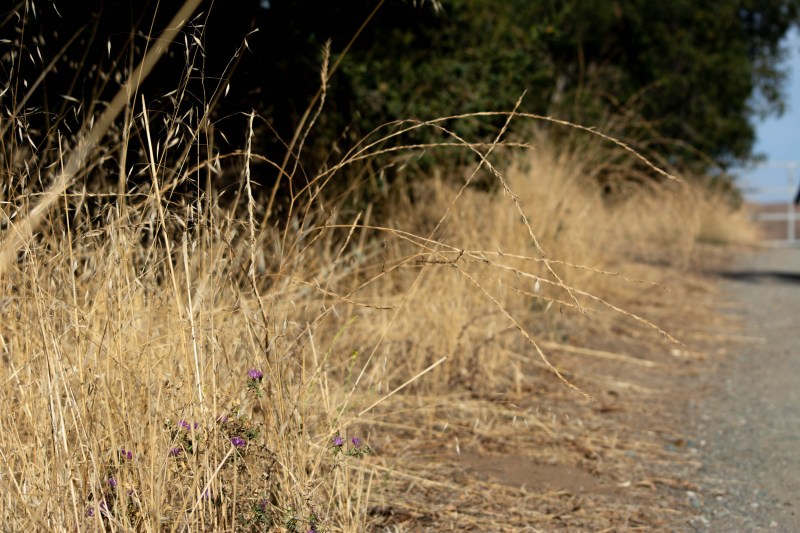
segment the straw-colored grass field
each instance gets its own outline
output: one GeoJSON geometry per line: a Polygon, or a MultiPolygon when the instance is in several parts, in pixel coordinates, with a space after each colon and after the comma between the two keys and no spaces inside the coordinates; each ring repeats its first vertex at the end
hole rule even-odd
{"type": "MultiPolygon", "coordinates": [[[[669,184],[608,207],[585,174],[602,152],[563,154],[543,140],[537,148],[505,165],[506,192],[460,191],[452,180],[434,179],[417,186],[418,203],[395,202],[384,220],[368,220],[364,213],[317,209],[284,232],[261,228],[246,212],[234,213],[203,197],[192,204],[167,203],[153,192],[123,208],[106,208],[101,225],[80,217],[74,227],[58,208],[3,279],[4,384],[2,390],[3,520],[11,529],[222,530],[274,527],[361,531],[405,511],[414,529],[428,527],[414,519],[441,517],[437,492],[488,499],[474,504],[478,529],[502,529],[504,524],[547,521],[547,515],[479,514],[496,496],[500,505],[513,495],[458,481],[458,461],[488,453],[524,457],[535,464],[575,466],[574,441],[559,425],[565,412],[591,412],[603,404],[601,378],[570,355],[599,356],[647,370],[652,355],[635,350],[623,356],[614,346],[634,336],[642,349],[659,353],[682,347],[671,340],[662,308],[676,303],[669,289],[681,291],[683,277],[672,277],[664,288],[662,276],[689,263],[695,244],[711,226],[716,240],[732,216],[685,184],[669,184]]],[[[598,430],[592,439],[629,439],[630,432],[612,425],[598,430]]],[[[560,498],[532,484],[526,487],[526,498],[560,498]]],[[[74,205],[84,201],[80,192],[69,192],[62,201],[74,205]]],[[[636,378],[625,387],[637,392],[636,378]]]]}
{"type": "Polygon", "coordinates": [[[610,201],[597,180],[599,169],[625,151],[620,143],[578,130],[570,150],[551,140],[552,129],[571,127],[507,113],[528,148],[506,146],[503,131],[493,146],[449,138],[475,162],[422,180],[398,181],[379,202],[366,202],[327,192],[336,180],[379,152],[415,153],[395,132],[400,128],[446,128],[448,122],[396,124],[376,144],[368,139],[292,194],[278,216],[268,195],[256,190],[259,175],[273,169],[250,146],[231,156],[239,170],[222,190],[215,186],[214,159],[189,160],[195,137],[177,141],[178,118],[152,131],[146,104],[122,101],[109,120],[128,114],[127,126],[147,133],[146,180],[127,188],[124,172],[126,134],[91,131],[65,140],[62,155],[36,154],[7,127],[2,143],[2,222],[0,442],[0,521],[5,531],[332,531],[558,530],[654,528],[688,512],[657,491],[683,482],[659,471],[671,460],[645,426],[649,416],[664,416],[661,397],[692,358],[680,333],[693,320],[711,320],[711,308],[690,266],[704,244],[747,240],[750,229],[743,215],[690,179],[668,179],[653,171],[652,185],[633,185],[610,201]],[[119,176],[104,170],[115,191],[91,188],[84,172],[96,153],[123,158],[119,176]],[[165,168],[167,148],[186,157],[165,168]],[[649,507],[656,493],[665,506],[649,507]],[[479,177],[492,186],[473,187],[479,177]]]}

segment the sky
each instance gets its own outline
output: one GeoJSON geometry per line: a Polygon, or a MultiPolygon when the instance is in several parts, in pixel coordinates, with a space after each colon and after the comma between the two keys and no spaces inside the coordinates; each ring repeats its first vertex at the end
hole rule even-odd
{"type": "Polygon", "coordinates": [[[766,155],[767,163],[759,168],[739,171],[740,179],[739,183],[744,188],[746,197],[752,201],[765,202],[776,202],[787,201],[788,197],[794,195],[800,174],[800,33],[794,28],[786,38],[786,45],[790,51],[790,56],[786,58],[790,73],[786,88],[787,110],[780,118],[773,117],[756,123],[757,141],[754,152],[766,155]],[[793,172],[793,183],[789,187],[789,162],[795,162],[796,168],[793,172]],[[754,191],[755,187],[774,189],[770,190],[754,191]]]}

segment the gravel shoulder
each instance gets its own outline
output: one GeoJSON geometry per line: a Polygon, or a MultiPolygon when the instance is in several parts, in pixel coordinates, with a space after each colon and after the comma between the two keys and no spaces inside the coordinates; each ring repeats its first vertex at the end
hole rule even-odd
{"type": "Polygon", "coordinates": [[[800,249],[784,248],[743,255],[721,273],[724,289],[733,305],[728,312],[734,313],[742,328],[729,334],[728,356],[720,361],[715,371],[703,377],[702,397],[691,402],[694,432],[702,447],[702,467],[697,471],[699,491],[688,495],[700,515],[694,523],[697,531],[720,532],[743,531],[800,531],[800,249]]]}

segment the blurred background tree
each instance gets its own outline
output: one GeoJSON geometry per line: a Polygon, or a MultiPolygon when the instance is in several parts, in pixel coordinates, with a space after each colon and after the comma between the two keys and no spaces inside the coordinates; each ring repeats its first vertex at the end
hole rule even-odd
{"type": "MultiPolygon", "coordinates": [[[[440,12],[423,17],[377,17],[371,29],[379,41],[356,51],[344,71],[356,89],[361,111],[370,114],[370,122],[409,116],[427,118],[480,110],[510,110],[523,91],[527,90],[523,110],[557,117],[589,126],[618,128],[617,133],[637,143],[656,145],[677,168],[704,171],[712,161],[726,169],[750,158],[754,140],[753,117],[782,112],[784,72],[780,42],[790,27],[798,22],[798,1],[719,0],[699,3],[688,0],[652,2],[646,0],[508,1],[463,0],[443,3],[440,12]]],[[[430,4],[417,9],[432,11],[430,4]]]]}
{"type": "MultiPolygon", "coordinates": [[[[247,111],[259,113],[258,149],[278,161],[320,85],[321,48],[330,39],[334,62],[357,35],[330,81],[325,107],[309,139],[304,170],[310,175],[378,125],[397,119],[427,119],[479,111],[509,111],[525,91],[521,110],[599,128],[626,139],[640,149],[660,153],[663,162],[679,170],[727,169],[751,158],[754,141],[753,118],[782,112],[784,71],[781,39],[798,20],[800,0],[727,0],[654,2],[647,0],[444,0],[438,1],[382,0],[317,1],[307,0],[238,0],[232,5],[210,0],[186,31],[202,41],[202,69],[191,75],[185,91],[201,108],[211,102],[214,125],[221,136],[218,149],[233,149],[243,145],[247,111]]],[[[15,70],[3,73],[9,85],[29,84],[57,57],[44,82],[34,88],[22,114],[11,98],[26,91],[6,91],[0,99],[4,119],[12,120],[24,114],[33,145],[52,142],[54,131],[70,132],[97,109],[91,104],[109,97],[126,71],[143,52],[150,28],[161,28],[180,4],[179,0],[96,0],[76,3],[20,1],[2,14],[3,66],[16,54],[15,70]]],[[[161,64],[142,92],[166,107],[187,60],[177,48],[172,57],[161,64]]],[[[464,120],[449,126],[472,142],[492,140],[504,119],[464,120]]],[[[263,175],[265,186],[276,177],[263,175]]]]}

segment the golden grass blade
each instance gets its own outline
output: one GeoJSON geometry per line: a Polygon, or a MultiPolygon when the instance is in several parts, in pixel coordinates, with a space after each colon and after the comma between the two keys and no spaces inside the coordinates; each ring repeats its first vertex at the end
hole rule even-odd
{"type": "Polygon", "coordinates": [[[548,341],[540,341],[540,345],[544,348],[571,353],[579,355],[583,355],[627,363],[650,368],[661,366],[657,363],[652,361],[646,360],[619,353],[593,349],[548,341]]]}
{"type": "Polygon", "coordinates": [[[449,358],[446,356],[441,358],[390,392],[370,405],[366,408],[362,410],[356,415],[356,419],[362,416],[373,409],[378,405],[382,403],[386,400],[434,369],[449,358]]]}

